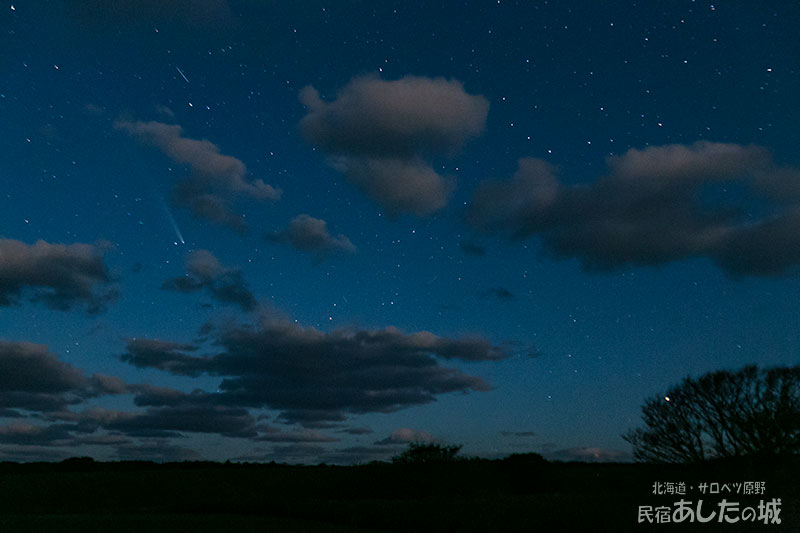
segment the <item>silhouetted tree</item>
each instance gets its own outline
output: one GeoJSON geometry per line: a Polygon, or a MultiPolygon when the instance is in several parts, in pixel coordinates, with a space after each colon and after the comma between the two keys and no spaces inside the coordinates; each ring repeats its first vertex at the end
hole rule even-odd
{"type": "Polygon", "coordinates": [[[416,442],[412,442],[405,451],[391,459],[394,464],[425,464],[453,462],[463,445],[443,445],[432,443],[416,442]]]}
{"type": "Polygon", "coordinates": [[[644,427],[631,430],[622,437],[633,445],[635,459],[642,461],[665,462],[696,462],[708,459],[746,456],[794,454],[800,452],[800,366],[760,369],[753,364],[736,371],[715,371],[694,379],[687,377],[678,385],[669,389],[665,395],[647,399],[642,407],[644,427]]]}

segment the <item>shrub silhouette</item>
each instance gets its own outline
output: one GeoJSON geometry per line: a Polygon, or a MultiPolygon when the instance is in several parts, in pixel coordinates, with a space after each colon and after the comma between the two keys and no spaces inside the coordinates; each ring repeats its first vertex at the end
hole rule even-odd
{"type": "Polygon", "coordinates": [[[645,427],[632,429],[622,437],[632,444],[635,458],[640,461],[661,462],[698,462],[710,459],[750,456],[776,456],[800,453],[800,366],[759,369],[754,364],[735,371],[715,371],[694,379],[688,377],[662,395],[647,399],[642,407],[642,416],[645,427]]]}
{"type": "Polygon", "coordinates": [[[456,460],[456,456],[460,451],[463,445],[443,445],[432,443],[412,442],[405,451],[399,455],[392,458],[392,463],[406,465],[417,464],[435,464],[452,462],[456,460]]]}

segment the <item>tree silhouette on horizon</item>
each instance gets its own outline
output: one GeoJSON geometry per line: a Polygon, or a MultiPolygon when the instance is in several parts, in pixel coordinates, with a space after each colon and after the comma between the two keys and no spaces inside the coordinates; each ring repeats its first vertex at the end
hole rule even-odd
{"type": "Polygon", "coordinates": [[[456,456],[460,451],[463,445],[443,445],[434,443],[418,442],[411,442],[406,450],[397,456],[392,458],[392,463],[408,465],[411,464],[435,464],[452,462],[456,460],[456,456]]]}
{"type": "Polygon", "coordinates": [[[800,366],[795,366],[760,369],[755,365],[749,365],[737,371],[721,370],[708,373],[695,379],[688,377],[662,395],[647,398],[642,407],[643,427],[632,429],[622,436],[632,445],[635,460],[648,462],[693,463],[712,459],[751,456],[766,457],[800,453],[800,366]]]}

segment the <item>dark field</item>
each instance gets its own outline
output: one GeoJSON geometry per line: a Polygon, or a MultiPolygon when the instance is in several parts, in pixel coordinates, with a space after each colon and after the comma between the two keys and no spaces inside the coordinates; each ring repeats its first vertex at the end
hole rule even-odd
{"type": "Polygon", "coordinates": [[[436,465],[291,466],[274,464],[186,463],[162,464],[130,462],[104,464],[75,459],[62,463],[0,464],[0,533],[15,531],[171,531],[200,532],[278,531],[282,532],[413,531],[800,531],[800,462],[795,458],[783,461],[716,463],[696,467],[620,464],[549,463],[532,456],[519,456],[501,461],[468,460],[436,465]],[[708,523],[637,524],[639,506],[670,507],[682,498],[694,502],[703,499],[702,517],[710,516],[723,498],[739,504],[734,517],[750,506],[758,512],[759,501],[780,498],[780,524],[756,522],[719,523],[716,517],[708,523]],[[686,482],[686,495],[652,494],[654,482],[686,482]],[[765,481],[765,494],[753,495],[736,494],[736,483],[765,481]],[[699,483],[729,485],[730,492],[700,494],[699,483]]]}

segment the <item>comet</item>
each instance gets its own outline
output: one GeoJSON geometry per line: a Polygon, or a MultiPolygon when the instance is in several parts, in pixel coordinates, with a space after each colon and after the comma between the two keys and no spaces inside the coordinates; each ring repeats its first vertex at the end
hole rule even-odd
{"type": "Polygon", "coordinates": [[[166,213],[171,224],[181,244],[185,244],[185,241],[179,228],[170,211],[167,209],[166,213]]]}
{"type": "Polygon", "coordinates": [[[169,208],[163,198],[159,197],[161,204],[165,214],[173,229],[177,237],[181,244],[185,244],[185,241],[182,235],[182,233],[175,220],[169,208]]]}

